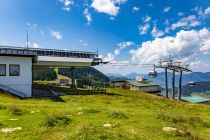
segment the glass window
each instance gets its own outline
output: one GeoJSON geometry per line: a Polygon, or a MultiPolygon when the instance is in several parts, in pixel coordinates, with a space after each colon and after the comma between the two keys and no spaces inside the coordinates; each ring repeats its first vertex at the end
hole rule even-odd
{"type": "Polygon", "coordinates": [[[6,76],[6,64],[0,64],[0,76],[6,76]]]}
{"type": "Polygon", "coordinates": [[[11,64],[9,66],[9,75],[12,76],[20,76],[20,66],[21,65],[11,64]]]}

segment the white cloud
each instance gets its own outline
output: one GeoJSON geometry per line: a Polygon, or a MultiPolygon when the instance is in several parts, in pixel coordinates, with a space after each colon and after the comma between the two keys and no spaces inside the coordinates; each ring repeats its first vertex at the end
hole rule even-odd
{"type": "Polygon", "coordinates": [[[38,25],[35,23],[28,23],[30,22],[26,23],[26,24],[30,29],[35,30],[37,29],[38,25]]]}
{"type": "Polygon", "coordinates": [[[114,54],[110,53],[109,52],[105,58],[104,56],[104,61],[116,62],[115,57],[119,55],[122,49],[124,49],[134,45],[135,43],[131,41],[127,41],[125,42],[125,41],[117,44],[118,47],[115,49],[114,54]]]}
{"type": "Polygon", "coordinates": [[[191,16],[181,18],[177,23],[173,23],[171,26],[171,29],[174,30],[177,28],[183,27],[186,28],[198,26],[202,23],[201,22],[197,20],[196,16],[194,15],[189,15],[191,16]]]}
{"type": "Polygon", "coordinates": [[[117,16],[119,12],[120,7],[118,5],[125,3],[128,0],[93,0],[91,6],[92,7],[98,12],[101,13],[105,13],[111,16],[117,16]]]}
{"type": "Polygon", "coordinates": [[[131,50],[130,52],[132,56],[132,61],[142,63],[140,64],[154,63],[158,62],[161,59],[168,59],[170,55],[174,59],[188,63],[189,63],[193,60],[201,55],[205,55],[205,54],[210,52],[210,32],[208,29],[204,28],[198,31],[193,30],[187,31],[182,30],[177,33],[174,37],[170,36],[162,38],[157,38],[152,41],[149,41],[143,42],[141,46],[136,50],[131,50]]]}
{"type": "Polygon", "coordinates": [[[36,48],[40,48],[40,46],[36,43],[31,43],[33,44],[29,47],[36,48]]]}
{"type": "Polygon", "coordinates": [[[89,26],[92,21],[92,17],[91,14],[90,14],[88,9],[86,7],[83,13],[87,21],[87,23],[89,26]]]}
{"type": "Polygon", "coordinates": [[[59,1],[65,5],[63,6],[69,6],[74,4],[74,1],[72,0],[61,0],[59,1]]]}
{"type": "Polygon", "coordinates": [[[30,48],[39,48],[41,47],[35,42],[34,43],[28,42],[28,44],[26,41],[25,46],[27,46],[27,43],[30,48]]]}
{"type": "Polygon", "coordinates": [[[170,23],[168,19],[166,19],[164,23],[164,25],[168,26],[170,23]]]}
{"type": "Polygon", "coordinates": [[[63,8],[61,8],[65,11],[69,12],[70,10],[70,6],[74,4],[74,1],[72,0],[58,0],[63,4],[63,8]]]}
{"type": "Polygon", "coordinates": [[[63,10],[69,12],[70,11],[70,7],[63,7],[63,10]]]}
{"type": "Polygon", "coordinates": [[[184,13],[182,12],[180,12],[176,15],[180,16],[184,16],[184,13]]]}
{"type": "Polygon", "coordinates": [[[171,7],[165,7],[163,10],[164,13],[166,13],[170,11],[171,7]]]}
{"type": "Polygon", "coordinates": [[[152,31],[151,32],[152,36],[155,38],[157,38],[163,36],[165,33],[162,31],[157,29],[156,26],[154,26],[152,31]]]}
{"type": "Polygon", "coordinates": [[[108,53],[106,57],[104,59],[105,62],[108,62],[106,61],[110,62],[114,61],[115,57],[113,54],[109,53],[108,53]]]}
{"type": "Polygon", "coordinates": [[[115,56],[119,55],[121,50],[134,45],[134,42],[128,41],[126,42],[122,42],[118,44],[118,47],[119,48],[115,49],[114,54],[115,56]]]}
{"type": "Polygon", "coordinates": [[[190,63],[190,66],[194,68],[200,68],[203,67],[201,68],[207,67],[210,65],[206,62],[199,60],[201,59],[196,58],[195,60],[190,63]]]}
{"type": "Polygon", "coordinates": [[[140,35],[141,34],[142,35],[147,33],[150,27],[150,24],[146,24],[142,26],[140,26],[138,27],[140,35]]]}
{"type": "Polygon", "coordinates": [[[116,19],[113,17],[108,18],[113,21],[116,19]]]}
{"type": "Polygon", "coordinates": [[[200,18],[203,19],[207,18],[210,14],[210,6],[203,10],[203,8],[201,7],[197,7],[197,6],[193,9],[190,10],[195,11],[200,18]]]}
{"type": "Polygon", "coordinates": [[[132,8],[133,13],[134,12],[139,12],[139,7],[135,6],[132,8]]]}
{"type": "Polygon", "coordinates": [[[146,16],[142,18],[143,22],[148,23],[151,19],[151,17],[147,15],[146,16]]]}
{"type": "Polygon", "coordinates": [[[210,14],[210,5],[207,9],[206,7],[204,14],[205,12],[205,16],[206,15],[210,14]]]}
{"type": "Polygon", "coordinates": [[[138,27],[139,31],[140,34],[143,35],[147,33],[150,27],[149,21],[150,23],[151,17],[147,15],[146,16],[142,18],[142,20],[144,23],[144,25],[141,25],[138,27]]]}
{"type": "Polygon", "coordinates": [[[59,31],[55,31],[53,29],[50,33],[52,37],[56,38],[57,40],[61,40],[62,38],[62,36],[60,32],[59,31]]]}
{"type": "Polygon", "coordinates": [[[81,46],[86,46],[84,47],[88,46],[88,44],[82,40],[79,40],[79,42],[81,46]]]}

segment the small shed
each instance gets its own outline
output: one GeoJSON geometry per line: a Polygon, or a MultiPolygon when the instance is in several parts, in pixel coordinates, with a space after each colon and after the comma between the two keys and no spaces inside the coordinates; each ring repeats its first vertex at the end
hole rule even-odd
{"type": "Polygon", "coordinates": [[[186,102],[197,103],[210,104],[210,99],[198,96],[184,96],[186,97],[181,97],[181,100],[186,102]]]}
{"type": "Polygon", "coordinates": [[[128,80],[128,85],[130,86],[130,90],[134,90],[143,92],[152,93],[156,93],[160,92],[160,85],[157,84],[150,81],[141,81],[143,82],[132,80],[128,80]]]}

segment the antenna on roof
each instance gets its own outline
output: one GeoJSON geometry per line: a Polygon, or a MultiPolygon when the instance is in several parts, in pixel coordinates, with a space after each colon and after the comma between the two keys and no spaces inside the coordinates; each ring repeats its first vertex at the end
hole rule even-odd
{"type": "Polygon", "coordinates": [[[28,50],[29,47],[29,38],[28,29],[27,32],[27,37],[26,46],[28,50]]]}
{"type": "Polygon", "coordinates": [[[99,53],[98,52],[98,48],[96,54],[97,58],[99,53]]]}

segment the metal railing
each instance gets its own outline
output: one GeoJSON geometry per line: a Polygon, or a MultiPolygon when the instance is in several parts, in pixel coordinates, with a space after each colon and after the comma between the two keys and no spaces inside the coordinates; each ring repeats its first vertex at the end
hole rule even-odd
{"type": "Polygon", "coordinates": [[[20,97],[24,98],[25,97],[25,93],[21,92],[7,86],[0,84],[0,89],[4,90],[5,91],[13,94],[20,97]]]}

